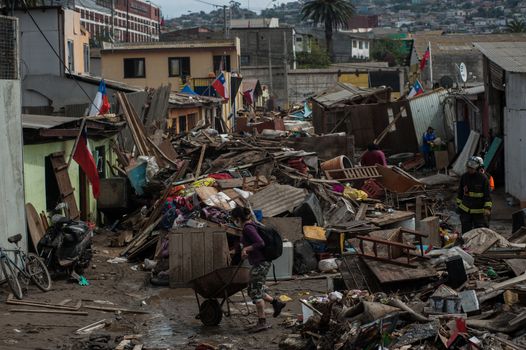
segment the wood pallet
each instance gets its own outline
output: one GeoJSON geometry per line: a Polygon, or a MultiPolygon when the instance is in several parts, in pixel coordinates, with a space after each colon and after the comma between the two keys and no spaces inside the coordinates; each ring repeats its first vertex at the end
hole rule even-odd
{"type": "Polygon", "coordinates": [[[358,167],[341,169],[333,170],[326,170],[325,174],[328,179],[341,180],[347,180],[347,181],[368,179],[375,178],[379,178],[383,176],[379,174],[376,166],[367,166],[363,167],[358,167]],[[344,176],[336,178],[337,174],[342,174],[343,172],[344,176]]]}

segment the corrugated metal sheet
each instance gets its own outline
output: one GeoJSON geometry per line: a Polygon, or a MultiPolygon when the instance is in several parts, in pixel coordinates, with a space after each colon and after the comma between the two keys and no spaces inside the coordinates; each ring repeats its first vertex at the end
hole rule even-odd
{"type": "Polygon", "coordinates": [[[506,162],[505,167],[505,174],[506,192],[510,194],[521,201],[526,201],[526,141],[524,137],[526,133],[526,110],[517,110],[506,108],[504,114],[504,142],[505,158],[506,162]]]}
{"type": "Polygon", "coordinates": [[[262,210],[263,216],[266,217],[272,217],[292,210],[303,202],[307,196],[307,192],[305,189],[301,189],[286,185],[272,184],[261,191],[256,193],[250,198],[250,202],[254,210],[262,210]]]}
{"type": "Polygon", "coordinates": [[[339,103],[348,102],[365,98],[366,97],[378,94],[380,92],[386,91],[386,88],[367,88],[367,89],[358,87],[351,84],[341,82],[328,89],[314,96],[313,100],[326,108],[329,108],[339,103]]]}
{"type": "Polygon", "coordinates": [[[526,74],[518,73],[507,73],[506,94],[506,101],[507,107],[511,109],[522,110],[526,110],[526,74]]]}
{"type": "Polygon", "coordinates": [[[24,129],[49,129],[60,125],[78,120],[78,118],[72,118],[56,116],[45,115],[41,115],[23,114],[22,117],[22,125],[24,129]]]}
{"type": "Polygon", "coordinates": [[[429,126],[433,127],[438,137],[444,138],[446,136],[446,129],[444,125],[443,110],[443,101],[447,94],[447,90],[441,89],[432,92],[417,96],[408,100],[415,130],[416,135],[418,139],[418,144],[422,145],[422,136],[429,126]]]}
{"type": "Polygon", "coordinates": [[[505,70],[509,72],[519,72],[526,73],[526,42],[518,42],[494,42],[492,43],[482,42],[474,44],[486,57],[497,64],[505,70]]]}

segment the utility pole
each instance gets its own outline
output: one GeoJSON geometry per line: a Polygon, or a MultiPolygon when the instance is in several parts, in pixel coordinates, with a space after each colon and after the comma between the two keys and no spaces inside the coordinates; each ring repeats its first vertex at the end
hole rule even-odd
{"type": "Polygon", "coordinates": [[[271,48],[270,35],[268,35],[268,57],[269,75],[269,84],[270,94],[269,98],[271,98],[272,94],[274,93],[273,88],[273,84],[272,67],[271,52],[271,48]]]}
{"type": "Polygon", "coordinates": [[[288,55],[287,44],[286,33],[284,30],[283,35],[283,51],[284,49],[283,56],[284,81],[285,99],[285,103],[284,107],[288,110],[289,108],[289,104],[288,73],[289,66],[288,59],[288,55]]]}

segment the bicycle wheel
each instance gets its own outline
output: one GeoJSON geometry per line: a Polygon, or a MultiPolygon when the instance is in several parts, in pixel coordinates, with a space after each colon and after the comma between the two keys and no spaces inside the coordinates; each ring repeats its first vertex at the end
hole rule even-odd
{"type": "Polygon", "coordinates": [[[10,262],[4,257],[0,259],[0,264],[3,275],[16,298],[21,300],[23,297],[23,292],[15,272],[12,267],[10,262]]]}
{"type": "Polygon", "coordinates": [[[31,279],[39,289],[45,292],[51,290],[51,279],[48,271],[46,266],[42,260],[36,254],[32,253],[28,253],[26,257],[26,269],[31,279]]]}

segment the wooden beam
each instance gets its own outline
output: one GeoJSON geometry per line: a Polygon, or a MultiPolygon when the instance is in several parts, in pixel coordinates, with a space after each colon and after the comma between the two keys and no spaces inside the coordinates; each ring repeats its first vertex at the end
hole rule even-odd
{"type": "Polygon", "coordinates": [[[203,144],[200,155],[198,163],[196,168],[195,177],[197,178],[200,176],[202,164],[203,162],[206,149],[206,144],[203,144]]]}

